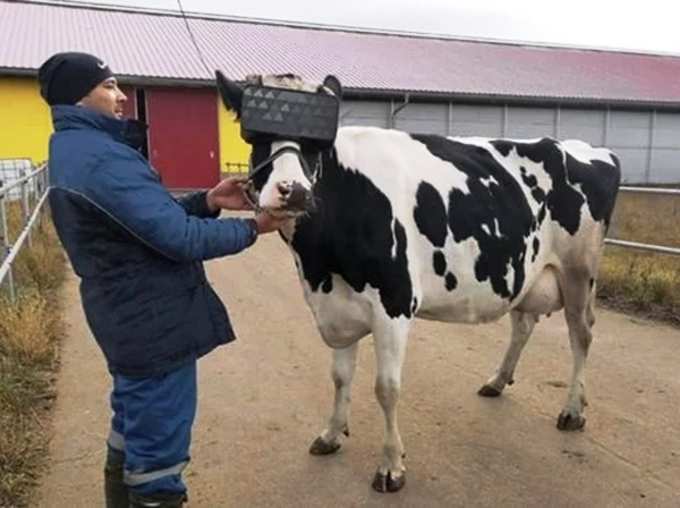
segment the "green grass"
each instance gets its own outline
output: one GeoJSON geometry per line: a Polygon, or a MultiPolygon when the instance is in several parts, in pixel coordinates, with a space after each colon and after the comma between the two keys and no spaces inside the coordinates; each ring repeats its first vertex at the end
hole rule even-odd
{"type": "MultiPolygon", "coordinates": [[[[637,251],[614,246],[608,246],[601,266],[598,287],[598,295],[601,301],[612,307],[680,325],[680,256],[675,256],[637,251]]],[[[621,193],[618,199],[609,237],[639,242],[676,247],[680,248],[680,196],[621,193]]]]}

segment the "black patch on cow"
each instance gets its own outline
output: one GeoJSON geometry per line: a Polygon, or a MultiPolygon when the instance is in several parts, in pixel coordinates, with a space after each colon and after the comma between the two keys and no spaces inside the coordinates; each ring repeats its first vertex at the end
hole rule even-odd
{"type": "Polygon", "coordinates": [[[532,196],[536,202],[540,204],[544,202],[546,197],[545,191],[539,187],[537,187],[532,189],[532,196]]]}
{"type": "Polygon", "coordinates": [[[412,317],[413,292],[406,257],[407,238],[405,229],[399,220],[395,220],[390,202],[383,192],[361,173],[344,169],[339,166],[334,152],[323,153],[323,168],[313,190],[318,205],[316,210],[298,220],[291,244],[300,257],[304,276],[314,291],[333,273],[339,275],[357,292],[363,291],[368,285],[378,290],[382,304],[390,317],[412,317]],[[393,249],[397,256],[392,257],[393,249]]]}
{"type": "Polygon", "coordinates": [[[595,279],[594,278],[590,278],[589,282],[589,286],[592,291],[593,288],[595,283],[595,279]]]}
{"type": "Polygon", "coordinates": [[[474,236],[481,251],[475,265],[476,278],[480,281],[489,280],[495,293],[502,297],[511,299],[518,295],[525,280],[524,259],[527,241],[535,219],[518,181],[497,162],[487,150],[473,145],[468,145],[437,136],[427,135],[412,135],[414,139],[423,143],[434,156],[452,163],[458,169],[467,175],[467,184],[470,190],[469,194],[455,188],[450,191],[449,200],[448,225],[457,243],[474,236]],[[515,273],[513,288],[509,288],[507,282],[509,264],[515,273]],[[490,231],[496,231],[496,221],[498,225],[498,236],[486,234],[483,225],[490,231]]]}
{"type": "Polygon", "coordinates": [[[536,176],[534,175],[528,175],[525,166],[520,167],[522,179],[525,184],[526,185],[533,190],[535,188],[538,186],[538,182],[536,176]]]}
{"type": "Polygon", "coordinates": [[[451,291],[456,288],[457,284],[457,279],[451,272],[447,272],[447,264],[445,256],[442,251],[436,250],[433,255],[433,263],[434,271],[438,276],[445,277],[445,286],[447,290],[451,291]]]}
{"type": "Polygon", "coordinates": [[[418,188],[416,196],[416,206],[414,210],[414,218],[419,231],[436,247],[443,248],[445,243],[447,232],[447,220],[445,204],[439,192],[430,184],[426,182],[421,182],[418,188]]]}
{"type": "Polygon", "coordinates": [[[615,166],[599,160],[592,160],[589,165],[579,161],[567,153],[566,157],[569,179],[572,183],[580,184],[592,216],[597,221],[604,221],[608,229],[617,196],[621,176],[618,158],[614,158],[615,166]]]}
{"type": "MultiPolygon", "coordinates": [[[[254,144],[251,154],[251,163],[253,167],[257,167],[261,163],[265,161],[271,154],[271,141],[259,141],[254,144]]],[[[253,185],[257,191],[261,191],[272,172],[274,164],[270,163],[257,172],[253,178],[253,185]]]]}
{"type": "Polygon", "coordinates": [[[433,265],[435,273],[440,276],[444,276],[445,272],[446,272],[447,266],[446,260],[444,254],[439,250],[434,252],[433,257],[433,265]]]}
{"type": "Polygon", "coordinates": [[[418,300],[415,296],[413,299],[411,310],[411,314],[414,316],[418,307],[418,300]]]}
{"type": "Polygon", "coordinates": [[[553,220],[557,221],[570,234],[575,234],[580,224],[580,210],[585,200],[582,194],[569,184],[580,184],[589,208],[595,220],[604,220],[608,227],[620,180],[619,160],[615,160],[615,166],[599,161],[593,161],[589,164],[581,163],[566,153],[566,169],[563,159],[563,151],[555,140],[545,138],[535,143],[521,143],[504,140],[492,141],[492,145],[505,157],[515,148],[519,156],[528,158],[536,163],[542,163],[552,180],[552,188],[545,198],[553,220]]]}
{"type": "Polygon", "coordinates": [[[449,272],[446,275],[445,280],[446,288],[448,291],[452,291],[457,287],[458,283],[457,279],[453,273],[449,272]]]}
{"type": "Polygon", "coordinates": [[[495,140],[490,143],[506,157],[514,148],[520,157],[525,157],[536,163],[542,163],[545,171],[551,178],[553,186],[547,197],[547,203],[550,210],[552,219],[556,221],[573,236],[578,229],[580,221],[580,209],[584,201],[583,196],[567,183],[562,152],[556,142],[549,138],[545,138],[535,143],[524,143],[505,140],[495,140]]]}
{"type": "Polygon", "coordinates": [[[547,204],[543,203],[537,214],[537,219],[539,226],[543,223],[546,217],[547,212],[546,209],[546,205],[547,204]]]}
{"type": "MultiPolygon", "coordinates": [[[[522,179],[525,185],[531,190],[531,194],[536,203],[540,205],[545,201],[546,196],[545,192],[538,184],[538,178],[534,175],[528,175],[527,169],[523,166],[520,166],[520,170],[522,179]]],[[[535,231],[535,227],[531,229],[535,231]]]]}
{"type": "Polygon", "coordinates": [[[496,140],[491,142],[494,147],[505,157],[507,157],[515,146],[516,145],[512,142],[504,140],[496,140]]]}
{"type": "Polygon", "coordinates": [[[322,285],[322,291],[327,294],[331,292],[333,288],[332,277],[329,275],[324,281],[322,285]]]}
{"type": "Polygon", "coordinates": [[[532,262],[534,262],[538,254],[540,245],[539,239],[536,236],[533,241],[533,247],[532,262]]]}

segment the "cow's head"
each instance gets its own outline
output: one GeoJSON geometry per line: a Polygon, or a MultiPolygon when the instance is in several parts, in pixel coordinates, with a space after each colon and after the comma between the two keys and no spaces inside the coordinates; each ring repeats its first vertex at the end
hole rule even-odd
{"type": "Polygon", "coordinates": [[[234,83],[217,70],[216,76],[219,92],[227,109],[235,112],[241,123],[241,137],[252,146],[249,164],[249,196],[256,206],[278,216],[296,217],[314,209],[312,189],[323,151],[332,148],[337,129],[339,102],[342,91],[339,81],[333,76],[327,76],[322,85],[312,85],[291,74],[248,77],[244,86],[234,83]]]}

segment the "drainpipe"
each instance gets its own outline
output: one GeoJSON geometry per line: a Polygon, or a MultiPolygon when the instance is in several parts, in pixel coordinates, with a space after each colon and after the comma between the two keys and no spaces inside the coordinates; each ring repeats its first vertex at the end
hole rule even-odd
{"type": "Polygon", "coordinates": [[[409,104],[410,98],[410,94],[406,93],[404,97],[404,101],[401,105],[400,103],[395,109],[394,102],[391,102],[390,128],[394,128],[396,115],[409,104]]]}

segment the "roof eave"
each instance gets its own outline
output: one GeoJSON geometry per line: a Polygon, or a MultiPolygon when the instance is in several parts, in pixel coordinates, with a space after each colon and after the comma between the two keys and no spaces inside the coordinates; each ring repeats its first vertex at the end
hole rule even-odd
{"type": "Polygon", "coordinates": [[[669,102],[649,100],[631,100],[590,97],[573,97],[530,95],[514,95],[491,93],[448,92],[358,88],[345,87],[342,92],[345,98],[367,99],[398,100],[403,101],[407,94],[410,101],[425,101],[429,102],[440,101],[476,104],[480,103],[504,105],[563,106],[573,107],[584,106],[591,108],[597,108],[652,109],[680,111],[680,102],[669,102]]]}
{"type": "MultiPolygon", "coordinates": [[[[409,90],[399,89],[386,89],[355,87],[344,87],[343,92],[344,97],[350,99],[403,100],[407,94],[411,101],[433,102],[437,101],[476,104],[482,103],[489,104],[508,105],[585,107],[594,108],[653,109],[671,111],[680,111],[680,102],[642,101],[599,98],[526,95],[509,95],[505,94],[409,90]]],[[[170,86],[193,87],[214,87],[216,82],[212,79],[201,79],[158,77],[118,74],[116,76],[121,84],[136,86],[170,86]]],[[[23,77],[37,77],[37,69],[6,67],[0,67],[0,75],[23,77]]]]}

